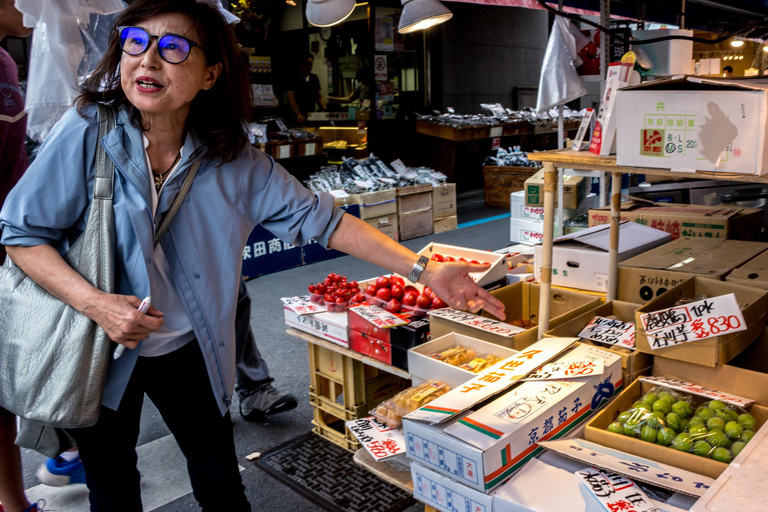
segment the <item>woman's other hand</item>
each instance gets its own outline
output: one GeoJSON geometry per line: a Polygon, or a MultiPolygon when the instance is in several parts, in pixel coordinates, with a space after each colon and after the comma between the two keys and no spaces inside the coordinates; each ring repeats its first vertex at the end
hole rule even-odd
{"type": "Polygon", "coordinates": [[[112,341],[125,346],[129,349],[133,349],[150,334],[162,326],[164,322],[162,312],[151,306],[146,315],[137,310],[142,301],[137,297],[102,293],[97,300],[82,312],[102,327],[112,341]]]}
{"type": "Polygon", "coordinates": [[[503,303],[473,281],[469,275],[470,272],[486,272],[490,267],[489,263],[476,264],[461,262],[451,262],[439,263],[431,260],[427,265],[422,278],[436,294],[451,307],[476,313],[482,309],[502,320],[505,319],[503,303]]]}

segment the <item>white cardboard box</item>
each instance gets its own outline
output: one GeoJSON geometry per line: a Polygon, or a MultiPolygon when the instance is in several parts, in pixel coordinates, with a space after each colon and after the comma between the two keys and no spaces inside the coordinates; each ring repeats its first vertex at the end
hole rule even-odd
{"type": "MultiPolygon", "coordinates": [[[[690,73],[693,50],[693,41],[689,40],[677,39],[642,45],[643,51],[653,64],[652,71],[654,75],[659,76],[681,75],[690,73]]],[[[654,30],[639,30],[633,31],[632,35],[641,41],[651,39],[668,36],[678,36],[691,37],[695,33],[691,30],[666,28],[654,30]]],[[[719,75],[722,71],[718,68],[714,73],[719,75]]]]}
{"type": "Polygon", "coordinates": [[[722,79],[706,79],[689,76],[666,80],[654,81],[620,90],[618,96],[618,132],[617,165],[658,168],[691,172],[695,170],[729,172],[743,174],[759,175],[768,172],[766,144],[766,136],[768,83],[764,80],[739,81],[722,79]]]}
{"type": "MultiPolygon", "coordinates": [[[[543,233],[544,229],[543,225],[543,221],[535,221],[510,218],[510,241],[528,244],[532,245],[537,244],[541,244],[543,240],[543,233]]],[[[529,208],[537,208],[535,207],[526,207],[529,208]]]]}
{"type": "Polygon", "coordinates": [[[413,377],[414,385],[422,381],[431,379],[443,382],[449,385],[452,389],[479,375],[464,369],[448,364],[429,356],[429,354],[441,352],[455,346],[459,345],[473,349],[479,357],[490,353],[505,359],[518,353],[517,351],[495,344],[457,333],[450,333],[408,350],[408,370],[413,377]]]}
{"type": "MultiPolygon", "coordinates": [[[[552,284],[554,285],[594,291],[607,291],[607,284],[610,237],[609,225],[597,226],[555,239],[553,243],[552,284]]],[[[622,261],[670,241],[671,234],[632,222],[622,222],[620,228],[618,262],[622,261]]],[[[536,281],[541,283],[542,246],[534,246],[534,262],[536,281]]]]}
{"type": "MultiPolygon", "coordinates": [[[[617,389],[622,386],[620,356],[594,346],[576,345],[554,360],[563,362],[589,359],[605,361],[603,374],[567,380],[539,380],[520,383],[505,392],[497,393],[497,398],[478,410],[454,415],[449,421],[439,424],[429,424],[406,417],[403,422],[408,458],[480,492],[489,492],[506,481],[528,461],[542,451],[537,442],[564,437],[615,395],[617,389]]],[[[461,393],[463,389],[455,389],[442,397],[444,402],[461,393]]],[[[483,373],[483,377],[492,380],[495,372],[491,369],[483,373]]],[[[481,382],[483,378],[466,383],[462,388],[481,382]]]]}
{"type": "MultiPolygon", "coordinates": [[[[544,210],[543,206],[527,206],[525,203],[525,190],[510,193],[510,204],[511,218],[526,221],[544,222],[544,210]]],[[[568,220],[588,212],[589,210],[598,206],[599,200],[598,195],[590,193],[581,201],[578,208],[572,209],[563,209],[563,219],[568,220]]]]}
{"type": "Polygon", "coordinates": [[[493,497],[460,484],[417,463],[411,463],[411,471],[414,488],[414,498],[442,512],[468,511],[473,512],[493,512],[493,497]]]}
{"type": "Polygon", "coordinates": [[[349,347],[347,312],[336,313],[330,312],[302,315],[296,313],[288,308],[284,308],[284,317],[286,325],[317,336],[344,347],[349,347]]]}
{"type": "Polygon", "coordinates": [[[505,255],[492,252],[436,243],[432,242],[420,251],[418,253],[419,257],[423,255],[430,259],[435,254],[439,254],[443,256],[451,256],[457,259],[463,258],[469,261],[474,260],[481,262],[487,262],[492,264],[490,269],[481,273],[471,273],[470,277],[476,281],[478,285],[485,286],[503,279],[507,271],[507,266],[505,260],[505,255]]]}

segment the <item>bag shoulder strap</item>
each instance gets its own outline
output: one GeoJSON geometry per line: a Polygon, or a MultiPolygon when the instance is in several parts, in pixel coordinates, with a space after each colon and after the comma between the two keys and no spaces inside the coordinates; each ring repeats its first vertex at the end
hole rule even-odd
{"type": "Polygon", "coordinates": [[[116,122],[114,110],[109,106],[97,102],[99,127],[96,151],[96,168],[93,192],[93,197],[97,199],[102,199],[111,200],[113,193],[114,171],[114,164],[107,156],[101,141],[104,136],[112,131],[116,126],[116,122]]]}
{"type": "Polygon", "coordinates": [[[202,162],[202,159],[198,159],[193,164],[184,180],[181,188],[173,202],[168,212],[164,217],[154,237],[154,247],[158,244],[169,227],[172,221],[179,209],[183,201],[189,190],[202,162]]]}

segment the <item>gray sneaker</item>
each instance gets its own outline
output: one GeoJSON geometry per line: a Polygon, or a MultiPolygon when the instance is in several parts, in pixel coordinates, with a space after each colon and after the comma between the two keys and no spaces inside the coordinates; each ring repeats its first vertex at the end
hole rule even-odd
{"type": "Polygon", "coordinates": [[[239,405],[241,417],[249,421],[265,421],[267,415],[283,412],[297,407],[298,404],[296,398],[289,394],[280,392],[268,383],[252,394],[245,397],[241,397],[239,405]]]}

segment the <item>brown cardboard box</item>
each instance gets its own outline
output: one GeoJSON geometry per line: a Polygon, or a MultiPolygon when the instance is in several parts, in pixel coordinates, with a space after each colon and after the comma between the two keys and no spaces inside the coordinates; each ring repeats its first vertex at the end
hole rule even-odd
{"type": "Polygon", "coordinates": [[[617,300],[639,304],[643,304],[664,293],[671,288],[694,276],[694,274],[665,270],[623,267],[618,267],[618,281],[617,300]]]}
{"type": "Polygon", "coordinates": [[[484,192],[485,205],[489,207],[510,209],[510,193],[518,191],[523,191],[525,188],[525,181],[530,178],[540,170],[536,167],[502,166],[483,166],[484,192]]]}
{"type": "MultiPolygon", "coordinates": [[[[635,323],[635,311],[640,305],[619,301],[611,301],[589,311],[546,332],[544,337],[578,337],[579,333],[597,316],[607,317],[614,316],[620,321],[635,323]]],[[[653,363],[653,356],[635,350],[607,345],[582,338],[581,343],[590,344],[614,352],[622,358],[622,372],[624,385],[628,385],[640,376],[650,374],[653,363]]]]}
{"type": "Polygon", "coordinates": [[[456,184],[452,183],[444,183],[433,188],[432,197],[433,218],[435,219],[456,216],[457,212],[456,191],[456,184]]]}
{"type": "Polygon", "coordinates": [[[753,287],[768,289],[768,252],[763,252],[734,270],[730,274],[725,277],[726,281],[753,287]]]}
{"type": "Polygon", "coordinates": [[[363,219],[364,221],[394,240],[398,241],[398,222],[397,217],[393,212],[392,214],[384,215],[376,217],[363,219]]]}
{"type": "MultiPolygon", "coordinates": [[[[653,386],[648,383],[636,381],[610,403],[587,424],[585,432],[585,439],[598,444],[667,464],[716,479],[726,468],[727,464],[670,448],[646,442],[642,440],[609,432],[605,429],[622,412],[626,410],[653,386]]],[[[750,412],[757,420],[758,425],[763,425],[768,419],[768,375],[738,368],[728,365],[717,368],[707,368],[694,364],[660,358],[655,358],[653,375],[668,377],[706,386],[727,393],[755,400],[757,403],[751,407],[750,412]]]]}
{"type": "MultiPolygon", "coordinates": [[[[762,230],[763,222],[763,213],[762,209],[731,206],[708,206],[677,204],[659,204],[650,207],[645,203],[624,202],[621,206],[621,221],[629,220],[671,233],[673,241],[681,237],[700,237],[741,240],[757,240],[762,230]]],[[[589,227],[610,223],[610,207],[589,210],[589,227]]]]}
{"type": "Polygon", "coordinates": [[[368,219],[397,213],[396,193],[396,189],[391,189],[372,192],[359,194],[349,194],[349,197],[343,200],[336,200],[336,205],[345,204],[360,204],[360,219],[368,219]]]}
{"type": "Polygon", "coordinates": [[[457,229],[458,224],[456,215],[448,217],[440,218],[434,218],[434,225],[433,230],[434,234],[436,234],[448,231],[457,229]]]}
{"type": "Polygon", "coordinates": [[[743,351],[728,363],[728,365],[754,371],[768,374],[768,329],[766,329],[755,342],[751,344],[743,351]]]}
{"type": "MultiPolygon", "coordinates": [[[[572,209],[578,208],[580,202],[587,195],[589,186],[591,182],[589,178],[578,176],[569,176],[567,175],[563,177],[563,208],[572,209]]],[[[544,196],[544,171],[540,170],[525,181],[525,193],[526,197],[525,201],[527,206],[543,206],[544,196]]]]}
{"type": "Polygon", "coordinates": [[[415,212],[432,208],[432,186],[429,184],[421,184],[403,187],[396,188],[397,200],[397,211],[399,215],[415,212]]]}
{"type": "Polygon", "coordinates": [[[433,221],[431,209],[427,209],[418,211],[398,214],[399,237],[401,241],[428,235],[433,233],[433,221]]]}
{"type": "MultiPolygon", "coordinates": [[[[432,340],[451,332],[463,334],[518,350],[523,350],[538,340],[538,327],[536,326],[514,335],[502,335],[432,316],[430,322],[432,340]]],[[[517,319],[524,319],[538,324],[538,313],[540,290],[540,285],[527,282],[520,282],[492,291],[493,295],[504,303],[507,322],[517,319]]],[[[597,298],[569,291],[552,289],[551,294],[550,327],[555,327],[597,306],[600,302],[597,298]]],[[[482,316],[495,319],[492,315],[483,312],[482,316]]]]}
{"type": "Polygon", "coordinates": [[[695,274],[721,280],[734,269],[741,266],[745,263],[768,249],[768,243],[704,238],[680,238],[622,262],[620,266],[627,267],[674,271],[695,274]]]}
{"type": "Polygon", "coordinates": [[[713,367],[725,364],[752,343],[765,329],[768,316],[768,291],[695,276],[693,279],[687,280],[644,305],[636,311],[636,345],[638,350],[655,356],[690,362],[701,365],[713,367]],[[689,342],[654,350],[645,332],[640,318],[642,314],[672,307],[680,299],[689,299],[701,296],[714,297],[734,293],[739,304],[747,326],[746,330],[702,340],[689,342]]]}

